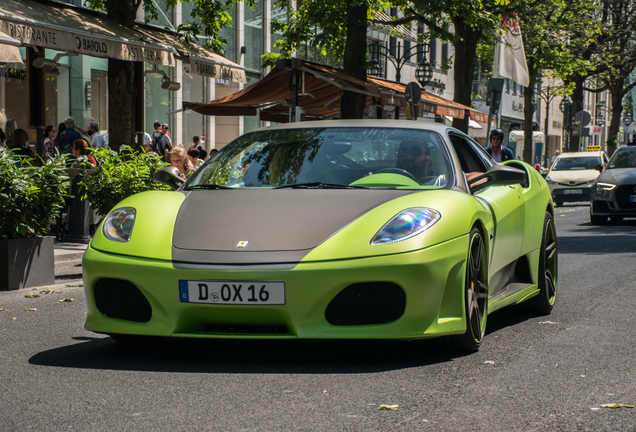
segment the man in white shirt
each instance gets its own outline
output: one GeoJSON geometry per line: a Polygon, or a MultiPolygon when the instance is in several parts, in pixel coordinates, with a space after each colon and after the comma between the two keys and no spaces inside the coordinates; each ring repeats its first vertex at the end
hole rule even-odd
{"type": "Polygon", "coordinates": [[[103,148],[107,148],[104,138],[100,135],[99,130],[98,124],[94,122],[91,122],[88,127],[87,130],[88,135],[91,137],[91,145],[94,149],[103,148]]]}

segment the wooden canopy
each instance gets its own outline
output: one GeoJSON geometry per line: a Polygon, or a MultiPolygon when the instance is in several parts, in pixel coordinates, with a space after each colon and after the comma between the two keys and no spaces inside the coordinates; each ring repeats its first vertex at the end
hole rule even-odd
{"type": "MultiPolygon", "coordinates": [[[[367,95],[367,105],[402,107],[406,107],[405,85],[373,78],[363,81],[347,75],[335,69],[313,63],[302,61],[296,71],[276,67],[261,80],[235,93],[212,101],[199,103],[191,102],[183,102],[183,110],[189,109],[204,115],[225,116],[255,116],[259,108],[261,121],[289,122],[289,109],[292,105],[293,90],[290,83],[293,73],[298,73],[298,105],[304,109],[306,120],[315,120],[340,117],[340,103],[343,91],[347,90],[367,95]]],[[[477,110],[423,91],[419,102],[420,112],[424,112],[460,118],[468,117],[479,122],[487,123],[487,116],[477,110]]]]}

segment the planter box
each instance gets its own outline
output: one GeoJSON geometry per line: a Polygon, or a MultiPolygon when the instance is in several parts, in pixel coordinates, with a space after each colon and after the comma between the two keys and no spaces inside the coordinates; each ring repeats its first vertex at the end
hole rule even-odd
{"type": "Polygon", "coordinates": [[[55,283],[54,252],[54,237],[36,237],[32,238],[0,240],[0,290],[14,290],[22,288],[35,287],[55,283]]]}

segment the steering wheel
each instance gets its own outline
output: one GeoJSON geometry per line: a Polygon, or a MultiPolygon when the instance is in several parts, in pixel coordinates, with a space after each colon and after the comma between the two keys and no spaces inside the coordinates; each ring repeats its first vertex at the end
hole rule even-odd
{"type": "Polygon", "coordinates": [[[393,174],[397,174],[405,176],[417,182],[417,181],[413,175],[409,172],[405,170],[397,168],[383,168],[373,173],[375,174],[388,173],[393,174]]]}

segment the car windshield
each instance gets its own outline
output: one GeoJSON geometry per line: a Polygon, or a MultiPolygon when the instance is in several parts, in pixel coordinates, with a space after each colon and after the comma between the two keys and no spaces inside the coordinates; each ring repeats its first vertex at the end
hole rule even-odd
{"type": "Polygon", "coordinates": [[[614,154],[610,160],[608,165],[608,169],[632,168],[636,166],[636,147],[632,148],[621,148],[617,151],[614,154]]]}
{"type": "Polygon", "coordinates": [[[551,169],[554,171],[582,170],[590,170],[594,169],[594,166],[601,163],[601,160],[599,156],[592,157],[577,157],[559,158],[551,169]]]}
{"type": "Polygon", "coordinates": [[[448,154],[441,136],[436,132],[416,129],[341,127],[334,128],[316,127],[312,128],[262,130],[246,134],[228,144],[191,176],[184,188],[188,189],[249,188],[352,188],[356,187],[377,188],[389,187],[410,188],[450,188],[452,177],[448,154]]]}

